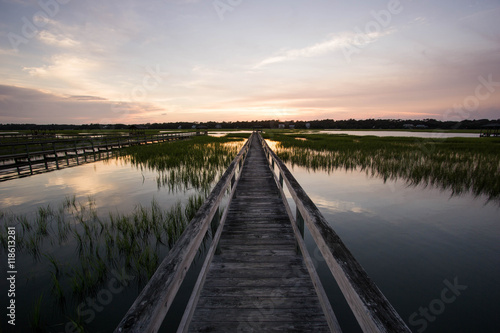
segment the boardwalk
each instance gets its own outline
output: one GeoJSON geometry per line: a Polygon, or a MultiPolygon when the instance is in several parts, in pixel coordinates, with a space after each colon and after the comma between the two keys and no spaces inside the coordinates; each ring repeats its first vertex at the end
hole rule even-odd
{"type": "Polygon", "coordinates": [[[221,178],[176,243],[117,327],[116,333],[131,332],[138,333],[158,331],[211,225],[217,228],[177,332],[302,332],[341,331],[303,239],[301,229],[306,227],[310,234],[363,332],[411,332],[403,320],[354,257],[288,169],[257,133],[253,133],[221,178]],[[230,194],[229,205],[219,222],[219,209],[228,190],[230,194]],[[296,214],[291,213],[287,200],[283,200],[285,186],[296,206],[296,214]]]}
{"type": "Polygon", "coordinates": [[[261,146],[256,137],[254,137],[226,219],[220,242],[220,254],[214,256],[190,326],[192,332],[298,331],[330,331],[309,275],[301,255],[297,253],[297,245],[290,221],[261,146]]]}
{"type": "Polygon", "coordinates": [[[1,135],[0,150],[0,181],[8,180],[14,178],[28,176],[39,173],[56,170],[66,167],[75,166],[88,162],[94,162],[98,160],[109,158],[111,153],[126,147],[159,143],[189,138],[200,133],[187,132],[183,133],[165,133],[145,135],[114,136],[108,135],[76,135],[65,138],[29,136],[23,135],[1,135]]]}

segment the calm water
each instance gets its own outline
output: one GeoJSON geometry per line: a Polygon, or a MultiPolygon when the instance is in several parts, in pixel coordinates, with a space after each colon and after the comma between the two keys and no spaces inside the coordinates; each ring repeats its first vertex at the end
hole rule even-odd
{"type": "Polygon", "coordinates": [[[237,131],[215,131],[208,132],[208,135],[216,137],[220,137],[224,136],[228,134],[246,134],[250,135],[252,132],[253,131],[243,130],[239,130],[237,131]]]}
{"type": "MultiPolygon", "coordinates": [[[[38,208],[49,205],[57,210],[65,198],[75,196],[77,202],[87,203],[89,196],[95,200],[98,215],[104,218],[110,213],[130,214],[137,206],[149,207],[153,199],[163,208],[167,209],[178,202],[185,203],[190,196],[198,192],[194,189],[186,188],[175,193],[158,184],[156,171],[140,169],[121,159],[111,159],[18,179],[0,182],[0,211],[15,214],[22,214],[31,219],[35,218],[38,208]]],[[[43,256],[38,260],[34,260],[33,256],[25,251],[18,251],[16,255],[16,268],[18,273],[16,277],[16,327],[8,326],[6,321],[2,319],[0,332],[28,332],[38,296],[42,295],[41,308],[42,321],[50,327],[51,332],[74,332],[70,321],[77,318],[68,318],[52,296],[54,292],[51,273],[54,269],[43,256]]],[[[66,299],[64,306],[68,309],[80,308],[82,321],[87,323],[87,328],[92,332],[112,332],[132,304],[144,284],[136,282],[133,276],[122,268],[117,268],[109,277],[115,284],[104,283],[96,295],[87,297],[82,301],[76,301],[70,298],[66,299]]],[[[55,246],[48,242],[42,243],[41,252],[54,257],[61,263],[66,262],[70,265],[78,265],[78,255],[75,251],[74,240],[71,235],[67,244],[55,246]]],[[[0,268],[2,272],[7,272],[7,257],[4,250],[1,254],[0,268]]],[[[170,323],[180,320],[183,311],[176,310],[168,318],[170,323]]],[[[9,289],[6,279],[1,279],[0,286],[2,293],[9,289]]],[[[4,310],[8,305],[8,297],[1,297],[0,305],[4,310]]],[[[62,287],[71,295],[70,283],[63,283],[62,287]]],[[[192,269],[196,270],[201,267],[202,260],[198,260],[192,269]]],[[[163,331],[169,332],[176,331],[167,325],[163,331]]],[[[179,302],[186,302],[188,297],[179,297],[179,302]]],[[[182,296],[189,295],[186,291],[189,287],[187,285],[182,296]]],[[[65,264],[62,269],[72,271],[65,264]]],[[[203,251],[198,255],[203,258],[203,251]]],[[[191,284],[196,281],[188,279],[191,284]]]]}
{"type": "Polygon", "coordinates": [[[382,137],[406,137],[429,138],[438,139],[442,138],[461,137],[479,137],[479,133],[458,133],[436,132],[423,132],[401,131],[386,131],[380,130],[366,131],[332,130],[323,130],[318,133],[325,134],[341,134],[363,136],[368,136],[370,135],[382,137]]]}
{"type": "Polygon", "coordinates": [[[58,207],[65,197],[75,195],[77,200],[86,201],[90,195],[95,199],[99,212],[116,211],[123,213],[129,213],[138,205],[148,206],[154,198],[160,205],[168,207],[178,200],[183,200],[196,192],[192,190],[174,194],[164,187],[158,187],[157,180],[157,172],[145,169],[141,170],[134,167],[129,163],[122,160],[111,159],[60,170],[19,179],[12,180],[0,183],[0,209],[3,211],[7,210],[17,214],[33,213],[37,207],[50,204],[54,208],[58,207]]]}
{"type": "MultiPolygon", "coordinates": [[[[487,203],[487,198],[467,196],[452,197],[450,193],[438,189],[407,186],[404,181],[386,181],[368,176],[363,172],[339,171],[329,174],[322,172],[310,172],[304,168],[288,166],[294,175],[347,246],[414,332],[500,332],[500,301],[500,208],[497,202],[487,203]],[[448,284],[457,285],[456,296],[445,291],[444,303],[441,298],[448,284]]],[[[318,259],[318,269],[337,316],[348,332],[360,331],[343,301],[338,302],[342,297],[326,266],[318,259]]],[[[314,249],[312,238],[306,232],[306,240],[312,253],[314,249]]]]}
{"type": "MultiPolygon", "coordinates": [[[[500,332],[500,241],[500,208],[497,202],[487,202],[485,198],[468,196],[452,197],[450,193],[438,189],[407,186],[404,181],[384,181],[356,171],[312,172],[300,167],[289,166],[295,176],[351,251],[414,332],[500,332]],[[458,285],[457,295],[442,292],[451,284],[458,285]],[[447,303],[441,301],[442,295],[446,296],[447,303]],[[429,307],[427,317],[422,313],[429,307]]],[[[88,196],[94,197],[99,213],[104,215],[110,212],[130,213],[138,204],[148,206],[153,198],[164,207],[169,207],[179,200],[184,201],[195,192],[192,188],[174,194],[164,187],[158,187],[156,172],[138,169],[123,161],[111,160],[92,163],[76,167],[0,183],[0,210],[33,215],[38,207],[48,205],[58,207],[65,197],[74,195],[84,202],[88,196]]],[[[33,260],[31,256],[18,253],[17,308],[18,332],[24,332],[35,302],[40,293],[48,295],[53,292],[47,267],[33,260]]],[[[88,303],[83,303],[84,319],[92,318],[90,326],[93,332],[111,332],[137,295],[139,287],[134,284],[129,284],[93,310],[88,303]]],[[[318,259],[318,268],[337,315],[346,332],[358,331],[324,265],[318,259]]],[[[42,316],[53,323],[54,332],[64,332],[67,321],[50,299],[44,296],[42,303],[42,316]]],[[[2,251],[0,269],[6,273],[6,255],[2,251]]],[[[75,254],[62,248],[61,255],[70,258],[75,254]]],[[[9,288],[3,278],[0,287],[3,293],[9,288]]],[[[312,251],[314,250],[310,237],[306,232],[306,239],[312,251]]],[[[10,332],[5,323],[2,319],[2,330],[10,332]]],[[[1,306],[5,309],[7,299],[2,297],[1,306]]],[[[172,318],[164,326],[170,331],[172,318]]],[[[82,306],[75,303],[67,306],[82,306]]],[[[181,316],[179,311],[172,316],[181,316]]]]}

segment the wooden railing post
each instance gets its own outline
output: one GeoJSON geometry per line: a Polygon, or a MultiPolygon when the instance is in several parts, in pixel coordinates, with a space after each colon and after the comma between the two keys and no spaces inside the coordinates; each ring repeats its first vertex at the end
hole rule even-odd
{"type": "Polygon", "coordinates": [[[53,148],[55,159],[56,164],[56,168],[59,169],[58,156],[55,144],[55,142],[53,142],[53,148]]]}
{"type": "MultiPolygon", "coordinates": [[[[219,208],[221,202],[226,193],[228,186],[231,186],[232,179],[239,161],[248,147],[249,141],[247,142],[222,176],[174,246],[169,252],[131,307],[116,329],[115,333],[129,332],[134,333],[157,332],[163,321],[164,316],[168,311],[201,244],[214,218],[220,213],[219,208]]],[[[217,233],[221,230],[219,226],[217,233]]]]}
{"type": "Polygon", "coordinates": [[[78,166],[79,164],[79,158],[77,146],[77,142],[75,139],[74,143],[75,155],[77,163],[78,166]]]}
{"type": "Polygon", "coordinates": [[[217,229],[220,222],[220,207],[218,207],[211,222],[212,233],[213,231],[214,233],[216,229],[217,229]]]}
{"type": "Polygon", "coordinates": [[[411,332],[399,315],[344,244],[340,238],[330,226],[322,214],[285,165],[268,146],[262,138],[265,149],[276,163],[279,173],[279,182],[282,187],[284,179],[297,208],[296,223],[306,224],[310,233],[357,320],[361,328],[365,332],[411,332]]]}
{"type": "Polygon", "coordinates": [[[91,141],[92,151],[93,153],[94,161],[96,160],[96,156],[94,144],[94,140],[92,138],[91,141]]]}
{"type": "Polygon", "coordinates": [[[33,172],[31,160],[29,149],[29,147],[27,143],[25,146],[26,148],[26,152],[28,164],[29,164],[30,174],[33,175],[33,172]]]}
{"type": "MultiPolygon", "coordinates": [[[[211,222],[211,225],[212,237],[214,236],[220,224],[221,219],[220,218],[220,207],[218,207],[214,216],[211,222]]],[[[216,254],[220,254],[221,253],[220,246],[218,243],[216,249],[216,254]]]]}
{"type": "Polygon", "coordinates": [[[44,142],[42,142],[41,145],[41,151],[43,152],[42,156],[43,154],[43,159],[44,165],[46,170],[48,170],[47,154],[45,153],[47,150],[47,149],[44,144],[44,142]]]}
{"type": "Polygon", "coordinates": [[[304,236],[304,219],[302,216],[300,211],[298,207],[296,209],[296,223],[300,232],[302,236],[303,238],[304,236]]]}
{"type": "Polygon", "coordinates": [[[232,190],[236,182],[236,172],[232,175],[230,185],[230,189],[232,190]]]}

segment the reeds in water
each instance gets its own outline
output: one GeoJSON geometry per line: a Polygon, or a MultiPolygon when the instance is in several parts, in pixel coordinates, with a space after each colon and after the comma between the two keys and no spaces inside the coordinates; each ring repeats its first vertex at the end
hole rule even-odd
{"type": "Polygon", "coordinates": [[[389,180],[403,179],[411,185],[431,186],[451,191],[452,195],[471,193],[476,196],[483,195],[492,200],[500,202],[500,140],[493,138],[461,138],[437,139],[361,136],[333,135],[298,135],[308,140],[298,140],[290,135],[277,135],[272,138],[279,142],[277,146],[277,154],[283,161],[313,169],[324,170],[330,172],[339,169],[351,170],[359,169],[371,176],[382,177],[384,181],[389,180]]]}
{"type": "MultiPolygon", "coordinates": [[[[45,261],[49,280],[52,285],[50,298],[65,311],[74,312],[73,308],[69,309],[66,305],[84,301],[88,297],[96,294],[111,277],[113,270],[125,269],[128,275],[133,276],[136,284],[144,285],[156,270],[160,262],[174,244],[205,199],[204,195],[191,195],[185,204],[178,202],[168,209],[163,209],[154,199],[149,207],[138,206],[131,214],[110,213],[106,218],[97,215],[95,202],[91,199],[86,202],[79,202],[71,198],[65,200],[59,209],[55,210],[47,207],[38,210],[36,216],[30,219],[25,216],[17,216],[0,212],[0,220],[5,228],[16,225],[18,252],[30,255],[37,261],[45,261]],[[58,247],[71,246],[75,255],[71,258],[58,256],[58,247]],[[61,238],[61,232],[66,234],[61,238]]],[[[36,332],[42,330],[40,298],[34,306],[31,325],[36,332]]],[[[2,237],[2,251],[7,251],[7,243],[2,237]]],[[[69,317],[74,317],[76,313],[69,313],[69,317]]]]}
{"type": "Polygon", "coordinates": [[[125,156],[121,158],[130,161],[133,165],[142,170],[152,170],[157,172],[157,181],[158,187],[166,187],[172,192],[183,191],[187,189],[193,189],[204,192],[206,195],[209,191],[211,186],[220,176],[230,164],[245,142],[238,138],[219,138],[204,136],[200,136],[189,140],[170,143],[165,143],[157,145],[134,147],[124,150],[125,156]]]}
{"type": "MultiPolygon", "coordinates": [[[[133,212],[128,214],[110,213],[106,216],[98,216],[95,201],[91,198],[85,201],[78,201],[75,196],[66,198],[57,209],[48,206],[39,208],[33,216],[15,215],[0,212],[0,222],[6,230],[8,226],[16,226],[17,234],[16,246],[19,253],[31,256],[36,261],[43,261],[48,269],[42,273],[52,286],[50,297],[54,304],[58,304],[67,318],[73,322],[75,328],[83,330],[79,313],[75,311],[76,306],[71,306],[83,301],[103,288],[115,270],[124,271],[138,286],[146,283],[153,274],[161,261],[178,239],[205,199],[212,186],[234,158],[244,142],[239,138],[232,139],[207,137],[197,137],[190,140],[147,146],[138,146],[123,150],[122,159],[131,161],[134,166],[142,170],[149,169],[157,172],[158,187],[166,186],[173,192],[195,189],[199,194],[190,196],[186,203],[178,202],[166,210],[153,200],[150,206],[137,206],[133,212]],[[68,318],[79,318],[74,320],[68,318]]],[[[40,300],[33,315],[33,328],[41,327],[40,300]]],[[[0,234],[1,251],[7,251],[7,231],[0,234]]]]}

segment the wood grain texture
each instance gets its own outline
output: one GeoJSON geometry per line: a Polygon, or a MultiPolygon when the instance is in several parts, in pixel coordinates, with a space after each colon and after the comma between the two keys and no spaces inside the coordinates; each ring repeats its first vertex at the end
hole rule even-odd
{"type": "Polygon", "coordinates": [[[247,150],[249,144],[245,144],[223,175],[203,204],[197,212],[177,242],[164,259],[148,283],[144,288],[116,329],[115,333],[128,332],[140,333],[147,332],[157,332],[177,293],[200,246],[213,218],[219,211],[219,206],[234,175],[238,164],[247,150]]]}
{"type": "Polygon", "coordinates": [[[249,152],[232,201],[229,208],[219,244],[220,254],[214,256],[212,261],[189,327],[189,332],[302,332],[306,331],[323,332],[330,331],[302,256],[295,251],[297,245],[290,221],[259,141],[255,137],[251,143],[249,152]]]}
{"type": "Polygon", "coordinates": [[[364,332],[410,332],[408,327],[390,303],[375,284],[329,224],[316,206],[285,165],[267,145],[260,136],[259,140],[263,145],[266,152],[272,159],[277,167],[280,175],[289,191],[315,242],[358,322],[364,332]]]}

